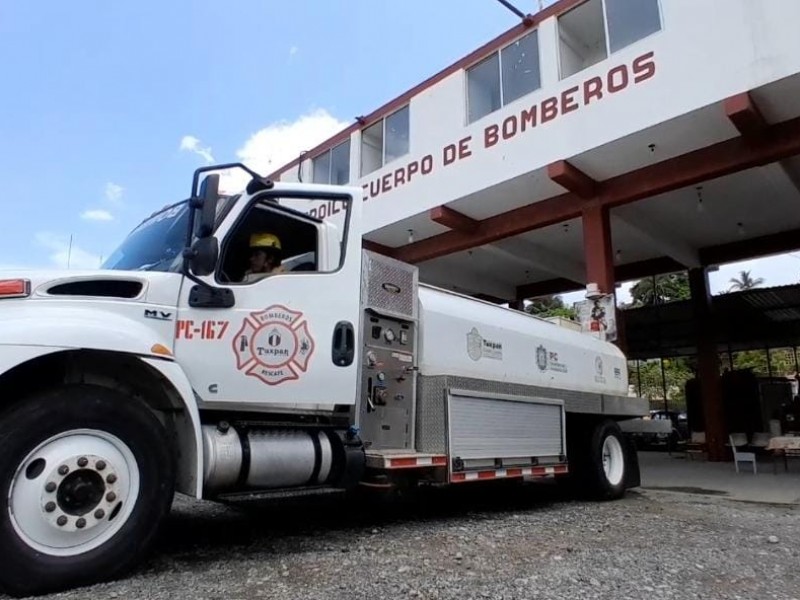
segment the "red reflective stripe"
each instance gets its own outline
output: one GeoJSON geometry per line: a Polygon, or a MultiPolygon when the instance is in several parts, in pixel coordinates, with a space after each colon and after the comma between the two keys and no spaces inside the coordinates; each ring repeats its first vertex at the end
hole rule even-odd
{"type": "Polygon", "coordinates": [[[409,458],[398,458],[389,460],[389,467],[417,466],[417,459],[413,457],[409,458]]]}
{"type": "Polygon", "coordinates": [[[527,475],[539,477],[543,476],[565,474],[568,472],[568,466],[564,464],[553,465],[534,467],[504,469],[480,471],[476,471],[453,473],[451,477],[451,482],[461,482],[468,481],[485,480],[497,478],[504,478],[519,477],[527,475]]]}
{"type": "Polygon", "coordinates": [[[447,456],[435,456],[433,457],[413,457],[391,458],[386,459],[385,468],[399,468],[420,467],[443,466],[447,465],[447,456]]]}

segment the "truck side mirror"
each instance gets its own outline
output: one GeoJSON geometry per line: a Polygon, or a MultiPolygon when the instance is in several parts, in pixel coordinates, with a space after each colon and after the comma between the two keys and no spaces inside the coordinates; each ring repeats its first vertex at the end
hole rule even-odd
{"type": "Polygon", "coordinates": [[[209,174],[203,181],[200,188],[199,201],[194,205],[200,209],[199,219],[197,222],[196,234],[198,238],[204,238],[209,237],[213,233],[216,220],[217,210],[217,206],[219,199],[219,190],[220,174],[209,174]]]}
{"type": "Polygon", "coordinates": [[[198,276],[206,276],[212,274],[216,267],[219,255],[219,246],[217,238],[209,235],[205,237],[199,238],[193,243],[192,247],[186,250],[184,255],[187,260],[192,273],[198,276]]]}
{"type": "Polygon", "coordinates": [[[195,239],[191,246],[184,251],[184,256],[192,273],[198,276],[204,276],[212,274],[215,270],[219,254],[219,246],[218,241],[213,235],[216,220],[220,178],[219,174],[210,174],[202,182],[198,196],[192,199],[192,210],[197,210],[199,214],[195,218],[195,239]]]}

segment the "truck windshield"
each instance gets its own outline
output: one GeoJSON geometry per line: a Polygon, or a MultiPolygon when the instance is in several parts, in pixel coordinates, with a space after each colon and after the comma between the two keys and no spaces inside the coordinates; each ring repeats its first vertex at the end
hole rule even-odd
{"type": "Polygon", "coordinates": [[[189,215],[188,203],[185,201],[169,207],[155,214],[136,227],[102,265],[102,269],[119,270],[178,271],[180,264],[182,251],[185,246],[189,215]]]}

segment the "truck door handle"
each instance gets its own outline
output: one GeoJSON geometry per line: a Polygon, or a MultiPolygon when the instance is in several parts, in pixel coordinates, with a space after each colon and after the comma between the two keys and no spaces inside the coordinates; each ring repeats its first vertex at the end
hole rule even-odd
{"type": "Polygon", "coordinates": [[[354,330],[353,326],[350,322],[342,321],[336,324],[333,334],[332,353],[332,357],[333,363],[337,366],[345,367],[351,365],[354,359],[355,349],[354,330]]]}

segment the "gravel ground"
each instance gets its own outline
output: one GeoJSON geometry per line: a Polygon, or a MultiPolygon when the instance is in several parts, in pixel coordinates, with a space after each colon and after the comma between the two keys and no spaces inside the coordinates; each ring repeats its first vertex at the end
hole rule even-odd
{"type": "Polygon", "coordinates": [[[508,487],[432,492],[408,506],[362,505],[355,507],[339,502],[319,502],[300,509],[272,508],[255,511],[179,499],[153,557],[128,578],[44,598],[226,599],[262,598],[345,599],[419,598],[576,599],[781,599],[800,598],[800,508],[731,502],[717,497],[681,493],[634,491],[618,502],[600,503],[568,501],[546,486],[508,487]]]}

